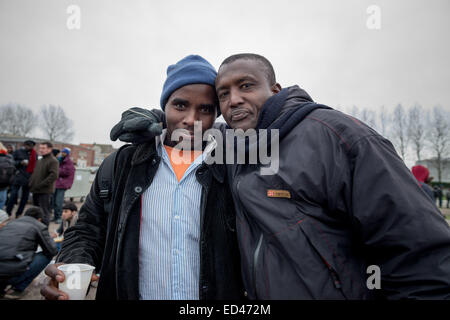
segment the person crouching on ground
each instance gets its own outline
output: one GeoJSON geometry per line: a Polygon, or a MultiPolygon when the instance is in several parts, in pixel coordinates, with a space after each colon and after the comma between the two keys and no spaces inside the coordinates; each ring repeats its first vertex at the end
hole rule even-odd
{"type": "Polygon", "coordinates": [[[57,253],[56,246],[54,242],[51,238],[46,225],[41,222],[43,220],[44,214],[41,208],[33,206],[26,210],[23,217],[10,221],[7,225],[0,229],[0,296],[4,295],[5,299],[19,299],[24,295],[24,291],[33,280],[48,265],[51,260],[57,253]],[[36,253],[38,245],[42,248],[41,252],[36,253]],[[4,291],[9,284],[12,287],[6,292],[4,291]]]}

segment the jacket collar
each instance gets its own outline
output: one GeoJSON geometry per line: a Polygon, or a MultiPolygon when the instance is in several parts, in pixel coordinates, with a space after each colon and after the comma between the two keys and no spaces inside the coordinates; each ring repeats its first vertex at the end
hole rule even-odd
{"type": "MultiPolygon", "coordinates": [[[[157,156],[156,144],[164,140],[164,131],[161,136],[157,136],[154,140],[141,144],[137,145],[136,151],[134,153],[131,163],[132,166],[136,166],[152,159],[157,156]]],[[[224,182],[226,171],[225,165],[221,164],[213,164],[209,165],[205,164],[204,166],[209,170],[210,170],[213,175],[220,183],[224,182]]],[[[216,141],[209,141],[207,153],[208,155],[212,152],[216,145],[216,141]]]]}
{"type": "Polygon", "coordinates": [[[156,152],[155,142],[154,141],[150,141],[142,144],[137,145],[136,151],[134,153],[131,163],[132,167],[143,163],[150,160],[155,157],[157,153],[156,152]]]}
{"type": "MultiPolygon", "coordinates": [[[[281,140],[299,123],[310,113],[316,109],[331,109],[330,107],[313,102],[309,95],[302,89],[296,85],[283,89],[278,93],[269,98],[263,106],[258,122],[257,129],[268,129],[267,133],[268,137],[271,135],[271,130],[275,129],[279,130],[279,140],[281,140]]],[[[271,139],[268,138],[269,146],[271,139]]]]}

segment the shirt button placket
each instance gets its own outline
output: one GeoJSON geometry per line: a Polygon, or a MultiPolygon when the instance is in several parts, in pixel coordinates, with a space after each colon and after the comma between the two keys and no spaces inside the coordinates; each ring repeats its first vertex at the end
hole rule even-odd
{"type": "Polygon", "coordinates": [[[175,219],[178,210],[179,194],[178,195],[179,189],[177,185],[174,194],[174,205],[172,215],[172,223],[174,232],[172,234],[173,236],[172,241],[173,245],[172,249],[173,265],[173,273],[172,277],[173,285],[173,298],[178,300],[179,296],[178,289],[179,285],[180,263],[180,257],[178,253],[178,237],[180,232],[178,226],[177,219],[175,219]]]}

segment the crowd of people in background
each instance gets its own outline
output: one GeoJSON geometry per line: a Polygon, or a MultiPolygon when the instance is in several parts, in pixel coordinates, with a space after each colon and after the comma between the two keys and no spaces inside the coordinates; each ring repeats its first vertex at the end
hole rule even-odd
{"type": "Polygon", "coordinates": [[[0,141],[0,298],[13,299],[20,299],[24,294],[25,290],[33,280],[50,262],[60,249],[60,245],[65,231],[69,227],[74,225],[77,219],[77,206],[73,203],[64,201],[65,191],[71,188],[74,180],[75,168],[70,156],[70,148],[65,148],[61,150],[55,149],[50,142],[43,142],[39,144],[36,152],[36,142],[27,139],[17,151],[10,145],[4,146],[0,141]],[[51,221],[60,226],[54,231],[50,232],[49,227],[51,221]],[[31,192],[33,204],[26,208],[31,192]]]}
{"type": "MultiPolygon", "coordinates": [[[[422,189],[430,198],[437,205],[442,209],[444,189],[442,185],[436,185],[432,188],[430,185],[433,178],[429,174],[429,170],[425,166],[421,165],[417,165],[412,168],[412,172],[418,181],[422,189]]],[[[450,190],[448,188],[445,195],[447,200],[447,208],[449,208],[450,190]]]]}
{"type": "MultiPolygon", "coordinates": [[[[438,204],[441,209],[443,206],[443,199],[444,191],[442,185],[437,185],[439,186],[434,186],[433,191],[433,195],[435,200],[438,204]]],[[[447,200],[447,204],[446,208],[449,208],[450,190],[450,189],[447,189],[445,196],[447,200]]]]}

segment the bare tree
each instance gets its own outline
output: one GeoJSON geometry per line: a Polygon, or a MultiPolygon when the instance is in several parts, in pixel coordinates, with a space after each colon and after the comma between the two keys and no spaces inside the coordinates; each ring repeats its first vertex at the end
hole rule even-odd
{"type": "Polygon", "coordinates": [[[41,116],[43,123],[43,130],[46,134],[47,138],[51,141],[56,141],[56,140],[69,142],[73,137],[74,133],[73,128],[73,122],[66,115],[63,108],[60,106],[49,105],[41,107],[41,116]]]}
{"type": "Polygon", "coordinates": [[[15,132],[15,125],[11,125],[14,123],[14,109],[10,106],[12,105],[4,105],[0,107],[0,132],[4,134],[16,134],[11,132],[15,132]]]}
{"type": "Polygon", "coordinates": [[[3,133],[20,136],[27,136],[35,127],[37,118],[31,109],[19,104],[10,103],[0,107],[0,129],[1,133],[3,133]]]}
{"type": "Polygon", "coordinates": [[[389,114],[386,110],[384,106],[382,106],[379,111],[378,113],[379,127],[381,133],[384,137],[388,137],[389,135],[389,131],[390,119],[391,119],[389,114]]]}
{"type": "Polygon", "coordinates": [[[449,152],[450,138],[450,116],[449,112],[444,110],[438,106],[434,106],[432,114],[429,124],[428,123],[429,128],[428,133],[426,137],[431,146],[432,149],[435,156],[435,166],[438,172],[438,179],[440,184],[442,177],[443,162],[445,157],[449,152]]]}
{"type": "Polygon", "coordinates": [[[376,124],[375,123],[375,119],[376,115],[375,112],[366,108],[363,108],[360,114],[360,120],[364,122],[366,124],[373,128],[375,128],[376,124]]]}
{"type": "Polygon", "coordinates": [[[359,109],[355,104],[350,111],[349,114],[355,118],[359,118],[359,109]]]}
{"type": "Polygon", "coordinates": [[[393,115],[392,138],[395,146],[399,152],[403,160],[405,160],[407,150],[408,142],[408,136],[407,132],[408,126],[407,115],[402,105],[400,103],[394,110],[393,115]]]}
{"type": "Polygon", "coordinates": [[[417,104],[408,110],[408,139],[412,142],[413,148],[416,154],[417,160],[420,161],[421,159],[421,153],[423,150],[425,143],[426,128],[424,114],[422,106],[417,104]]]}

